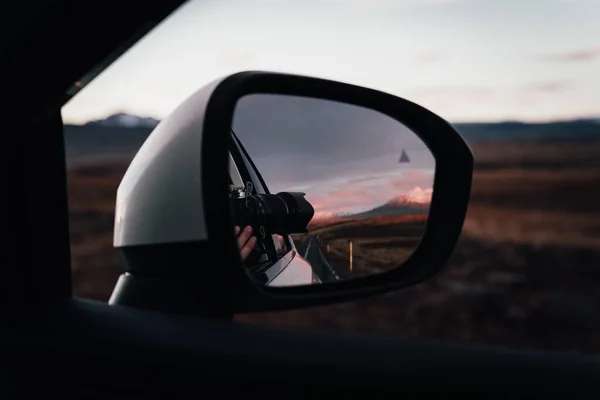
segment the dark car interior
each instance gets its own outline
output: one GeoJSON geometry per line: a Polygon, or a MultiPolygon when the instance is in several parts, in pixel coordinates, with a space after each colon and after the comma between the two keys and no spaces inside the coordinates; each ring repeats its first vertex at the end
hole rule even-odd
{"type": "Polygon", "coordinates": [[[66,171],[60,107],[97,74],[184,2],[165,0],[144,3],[143,7],[124,7],[122,1],[76,2],[59,0],[4,5],[0,17],[4,34],[0,46],[5,134],[3,153],[3,246],[0,344],[2,369],[0,391],[2,398],[21,398],[37,394],[83,398],[201,397],[218,395],[276,395],[287,399],[319,395],[380,397],[395,394],[475,394],[508,397],[522,396],[567,397],[577,393],[592,396],[600,390],[600,363],[593,357],[505,349],[483,346],[392,340],[348,334],[325,334],[243,324],[224,319],[146,311],[72,297],[71,282],[66,171]]]}

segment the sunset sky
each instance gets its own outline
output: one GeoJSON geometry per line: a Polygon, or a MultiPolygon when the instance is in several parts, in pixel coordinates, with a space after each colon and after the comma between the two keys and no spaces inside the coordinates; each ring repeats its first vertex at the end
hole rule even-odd
{"type": "Polygon", "coordinates": [[[403,170],[399,168],[395,172],[386,176],[369,176],[342,181],[337,184],[332,185],[324,181],[306,187],[307,197],[315,209],[314,219],[333,216],[340,213],[355,213],[368,210],[397,198],[404,197],[416,203],[426,204],[430,202],[432,193],[433,171],[415,170],[403,170]]]}
{"type": "Polygon", "coordinates": [[[429,108],[451,121],[548,120],[600,115],[600,1],[593,0],[209,0],[191,0],[165,21],[70,101],[62,110],[66,123],[80,123],[119,111],[162,119],[191,93],[217,77],[242,70],[259,69],[314,75],[367,86],[405,97],[429,108]]]}
{"type": "Polygon", "coordinates": [[[271,192],[288,191],[304,192],[316,211],[315,217],[341,213],[353,213],[365,211],[401,196],[416,202],[426,202],[430,200],[435,168],[435,161],[425,144],[407,127],[386,115],[370,109],[326,100],[279,95],[253,94],[242,98],[236,106],[232,128],[260,172],[271,192]],[[407,162],[399,162],[403,150],[408,157],[407,162]]]}
{"type": "MultiPolygon", "coordinates": [[[[215,78],[243,70],[268,70],[317,76],[366,86],[404,97],[423,105],[452,122],[474,122],[506,120],[540,121],[594,116],[600,118],[600,0],[196,0],[191,0],[161,24],[71,100],[63,109],[64,122],[76,124],[122,112],[162,119],[192,93],[215,78]]],[[[375,175],[371,181],[356,181],[370,176],[364,160],[356,163],[355,181],[338,171],[327,178],[307,180],[307,167],[318,168],[319,158],[297,160],[295,174],[282,179],[283,167],[292,165],[291,153],[283,154],[278,163],[257,157],[257,164],[273,191],[303,188],[319,213],[354,211],[378,205],[398,195],[410,195],[420,199],[430,196],[434,164],[426,168],[398,164],[400,144],[396,152],[389,157],[389,176],[375,175]]],[[[315,153],[321,145],[313,145],[315,153]]]]}

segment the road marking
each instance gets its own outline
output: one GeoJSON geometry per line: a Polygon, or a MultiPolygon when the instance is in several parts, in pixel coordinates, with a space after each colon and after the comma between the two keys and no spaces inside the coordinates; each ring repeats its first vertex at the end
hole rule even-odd
{"type": "Polygon", "coordinates": [[[312,240],[311,238],[307,247],[303,257],[306,259],[307,256],[310,249],[310,247],[312,244],[312,240]]]}
{"type": "MultiPolygon", "coordinates": [[[[340,279],[336,272],[335,271],[327,261],[324,256],[320,248],[317,249],[317,250],[323,263],[324,263],[334,277],[339,280],[340,279]]],[[[306,260],[311,247],[313,238],[310,238],[306,249],[303,256],[306,260]]]]}
{"type": "Polygon", "coordinates": [[[340,279],[336,272],[334,270],[327,261],[324,256],[321,250],[319,248],[318,251],[322,261],[328,268],[334,277],[339,280],[340,279]]]}

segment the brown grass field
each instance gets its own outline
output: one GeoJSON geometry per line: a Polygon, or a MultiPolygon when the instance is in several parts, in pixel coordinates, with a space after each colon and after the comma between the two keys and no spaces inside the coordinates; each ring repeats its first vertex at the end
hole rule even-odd
{"type": "MultiPolygon", "coordinates": [[[[477,161],[470,206],[462,237],[447,267],[429,281],[401,291],[347,303],[303,310],[238,316],[237,320],[251,323],[277,325],[337,332],[358,332],[391,337],[477,342],[513,347],[537,348],[586,353],[600,353],[600,142],[490,142],[472,146],[477,161]]],[[[117,257],[112,245],[113,209],[116,189],[127,164],[115,162],[109,164],[74,168],[69,173],[73,278],[75,295],[106,301],[119,274],[117,257]]]]}
{"type": "Polygon", "coordinates": [[[359,277],[383,272],[396,267],[406,260],[414,252],[424,232],[428,214],[385,216],[360,219],[342,218],[332,219],[331,223],[327,225],[327,220],[321,220],[308,225],[309,233],[301,235],[292,235],[297,246],[304,241],[304,235],[314,235],[320,239],[321,250],[333,268],[341,278],[359,277]],[[348,241],[352,241],[352,270],[350,270],[350,245],[348,241]]]}

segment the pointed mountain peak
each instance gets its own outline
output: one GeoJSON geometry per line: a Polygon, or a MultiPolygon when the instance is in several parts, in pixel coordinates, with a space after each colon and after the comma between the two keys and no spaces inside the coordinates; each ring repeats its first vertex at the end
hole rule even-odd
{"type": "Polygon", "coordinates": [[[399,162],[400,163],[410,163],[410,159],[407,154],[405,150],[403,150],[400,157],[399,162]]]}

